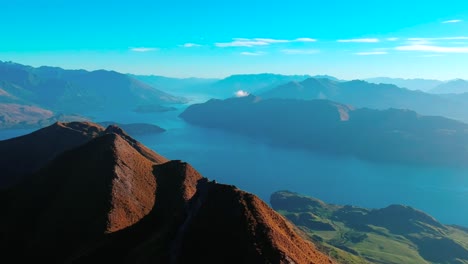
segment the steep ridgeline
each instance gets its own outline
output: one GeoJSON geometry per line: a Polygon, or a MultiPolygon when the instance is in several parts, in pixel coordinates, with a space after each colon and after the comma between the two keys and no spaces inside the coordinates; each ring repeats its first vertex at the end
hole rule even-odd
{"type": "Polygon", "coordinates": [[[440,117],[421,116],[412,111],[393,109],[385,110],[357,109],[344,105],[325,100],[315,100],[273,99],[266,100],[253,96],[223,100],[211,100],[203,104],[192,105],[179,116],[188,122],[201,126],[222,129],[265,140],[270,143],[286,146],[304,148],[323,153],[345,155],[350,155],[369,160],[383,162],[394,162],[414,164],[461,166],[468,166],[468,125],[452,120],[440,117]]]}
{"type": "Polygon", "coordinates": [[[432,94],[400,88],[394,85],[388,84],[376,84],[358,80],[343,82],[339,82],[328,79],[320,79],[310,78],[301,82],[291,82],[277,87],[258,95],[263,98],[301,99],[305,100],[316,99],[326,99],[345,104],[349,104],[358,107],[364,107],[376,109],[385,109],[392,108],[413,110],[424,115],[431,115],[442,116],[468,122],[468,100],[461,101],[450,98],[432,94]]]}
{"type": "MultiPolygon", "coordinates": [[[[231,186],[208,181],[188,164],[180,161],[170,161],[141,145],[115,125],[104,129],[93,123],[55,125],[49,129],[54,131],[71,129],[83,135],[86,142],[61,153],[18,183],[0,193],[0,204],[2,211],[0,222],[0,244],[3,262],[13,259],[17,262],[82,263],[290,263],[334,263],[331,259],[318,251],[312,243],[303,239],[291,224],[255,196],[231,186]]],[[[17,139],[9,145],[14,148],[36,148],[38,153],[45,150],[34,146],[38,141],[51,145],[57,139],[42,130],[41,134],[31,134],[17,139]]],[[[71,137],[69,141],[76,141],[76,135],[71,137]]],[[[17,155],[18,163],[24,157],[17,155]]],[[[2,172],[2,178],[11,176],[2,172]]]]}
{"type": "Polygon", "coordinates": [[[31,104],[57,112],[66,113],[72,112],[81,114],[92,111],[105,110],[131,110],[142,105],[154,105],[186,102],[183,98],[173,96],[158,90],[127,75],[111,71],[100,70],[96,71],[74,70],[66,70],[54,67],[42,67],[36,68],[14,63],[0,61],[0,103],[31,104]]]}
{"type": "Polygon", "coordinates": [[[351,206],[342,206],[327,204],[317,199],[286,191],[280,191],[271,195],[271,204],[273,208],[282,214],[307,233],[312,240],[320,244],[323,249],[343,263],[393,263],[397,264],[404,263],[450,263],[457,264],[468,263],[468,233],[466,228],[444,225],[425,213],[407,206],[399,205],[391,205],[382,209],[368,209],[351,206]]]}

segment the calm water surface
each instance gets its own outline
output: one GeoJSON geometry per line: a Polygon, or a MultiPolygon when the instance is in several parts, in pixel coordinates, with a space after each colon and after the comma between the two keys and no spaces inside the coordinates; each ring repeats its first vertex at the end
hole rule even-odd
{"type": "MultiPolygon", "coordinates": [[[[256,194],[268,202],[271,193],[278,190],[289,190],[316,197],[329,203],[354,205],[373,208],[385,207],[391,204],[405,204],[425,211],[444,223],[468,226],[468,169],[416,167],[391,164],[376,164],[348,157],[325,156],[307,151],[270,146],[249,138],[221,131],[191,126],[176,117],[180,111],[157,114],[116,113],[112,115],[101,116],[98,112],[92,115],[97,122],[110,120],[123,123],[138,122],[154,123],[168,130],[164,134],[148,135],[135,137],[140,141],[157,152],[171,159],[179,159],[189,162],[204,176],[222,183],[233,184],[240,188],[256,194]]],[[[0,130],[0,140],[30,132],[30,130],[0,130]]]]}

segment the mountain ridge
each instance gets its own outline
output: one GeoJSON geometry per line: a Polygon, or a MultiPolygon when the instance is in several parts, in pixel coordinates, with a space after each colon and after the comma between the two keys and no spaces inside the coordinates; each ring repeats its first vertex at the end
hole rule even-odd
{"type": "Polygon", "coordinates": [[[81,114],[91,111],[123,109],[122,108],[133,109],[141,105],[158,104],[185,103],[185,99],[157,90],[149,85],[127,75],[113,71],[99,70],[94,71],[78,70],[67,70],[57,67],[50,67],[44,66],[37,68],[20,64],[0,61],[0,87],[3,91],[1,98],[9,98],[8,101],[24,104],[29,104],[50,109],[54,111],[68,114],[77,112],[81,114]]]}
{"type": "Polygon", "coordinates": [[[263,98],[268,99],[274,98],[311,100],[314,99],[327,99],[360,108],[369,108],[381,110],[390,108],[409,109],[425,115],[429,115],[442,116],[463,121],[468,121],[468,112],[465,106],[467,102],[464,97],[450,97],[405,89],[391,84],[375,84],[360,80],[356,80],[340,82],[326,79],[317,80],[310,78],[298,83],[288,83],[271,89],[257,95],[263,98]]]}
{"type": "Polygon", "coordinates": [[[222,100],[211,100],[205,103],[191,105],[179,116],[186,121],[199,126],[226,130],[261,140],[267,143],[310,150],[326,154],[337,155],[348,155],[376,162],[388,162],[418,165],[445,166],[467,166],[466,153],[466,147],[468,143],[467,124],[441,117],[427,116],[422,116],[413,111],[400,109],[374,110],[366,108],[356,108],[327,100],[271,99],[264,99],[250,95],[245,97],[222,100]],[[440,155],[431,155],[436,152],[440,155]]]}
{"type": "MultiPolygon", "coordinates": [[[[335,263],[332,259],[319,252],[313,244],[303,239],[285,219],[276,213],[257,197],[240,190],[234,186],[218,184],[203,177],[187,163],[175,160],[170,161],[142,145],[116,126],[103,127],[90,123],[58,124],[12,140],[10,144],[19,145],[39,141],[38,134],[51,130],[70,131],[84,137],[84,143],[70,149],[65,149],[50,161],[44,161],[41,167],[33,171],[24,180],[4,191],[0,191],[0,205],[5,211],[5,216],[0,219],[0,246],[6,250],[1,259],[14,258],[19,261],[41,261],[87,263],[106,260],[121,263],[136,262],[189,263],[200,260],[204,263],[233,263],[246,262],[275,263],[335,263]]],[[[55,137],[43,135],[42,142],[54,141],[55,137]]]]}

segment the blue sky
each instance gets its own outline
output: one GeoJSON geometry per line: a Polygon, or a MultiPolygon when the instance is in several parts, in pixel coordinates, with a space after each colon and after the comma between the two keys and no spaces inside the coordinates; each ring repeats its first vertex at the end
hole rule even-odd
{"type": "Polygon", "coordinates": [[[90,70],[107,69],[128,73],[161,75],[179,77],[224,77],[231,74],[269,72],[287,74],[329,74],[345,79],[363,78],[381,76],[412,78],[418,77],[442,79],[463,78],[468,79],[468,1],[463,0],[427,1],[378,0],[276,1],[257,0],[219,1],[210,0],[96,1],[84,0],[80,1],[52,0],[33,1],[25,0],[1,0],[1,23],[0,60],[17,62],[35,66],[48,65],[74,69],[81,68],[90,70]]]}

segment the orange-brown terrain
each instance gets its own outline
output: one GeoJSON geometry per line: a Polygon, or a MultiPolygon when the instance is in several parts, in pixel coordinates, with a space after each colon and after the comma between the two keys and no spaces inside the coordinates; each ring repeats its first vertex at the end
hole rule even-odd
{"type": "Polygon", "coordinates": [[[11,103],[1,103],[2,96],[10,96],[4,90],[0,89],[0,128],[20,127],[37,126],[41,121],[46,120],[53,117],[54,113],[52,111],[35,106],[21,104],[11,103]]]}
{"type": "Polygon", "coordinates": [[[3,253],[0,257],[5,261],[11,258],[15,262],[36,261],[86,263],[104,262],[133,263],[334,263],[331,259],[317,250],[314,245],[302,238],[293,226],[254,195],[241,191],[234,186],[219,184],[204,178],[186,162],[170,161],[147,148],[129,136],[117,126],[111,126],[106,129],[91,123],[76,123],[58,123],[25,136],[0,142],[0,154],[7,159],[0,164],[2,182],[9,182],[0,193],[0,204],[3,213],[0,219],[0,243],[3,253]]]}

